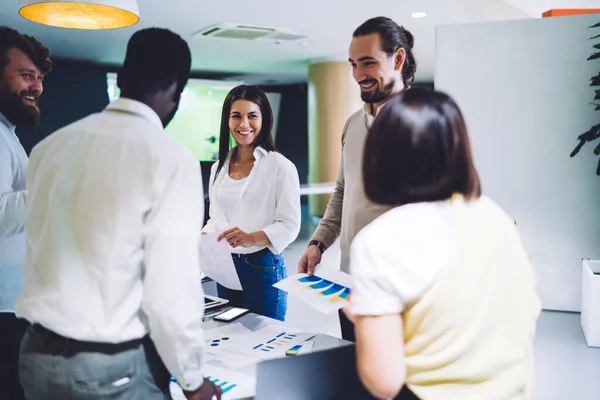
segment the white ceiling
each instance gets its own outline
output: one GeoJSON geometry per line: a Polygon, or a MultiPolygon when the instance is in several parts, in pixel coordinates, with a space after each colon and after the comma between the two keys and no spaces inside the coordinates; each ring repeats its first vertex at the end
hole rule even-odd
{"type": "MultiPolygon", "coordinates": [[[[516,0],[327,0],[229,0],[225,1],[175,0],[138,0],[141,20],[135,27],[108,31],[80,31],[37,25],[18,16],[19,0],[0,0],[0,22],[25,33],[33,35],[50,47],[55,58],[66,58],[105,64],[119,65],[123,59],[127,41],[133,32],[142,28],[156,26],[168,28],[180,34],[189,42],[193,55],[193,71],[198,72],[225,72],[235,74],[233,78],[262,83],[269,80],[273,83],[299,82],[306,79],[307,68],[310,63],[321,60],[346,60],[348,46],[353,30],[368,18],[381,15],[390,17],[411,31],[415,37],[415,53],[418,64],[417,81],[433,81],[435,38],[435,26],[442,25],[529,18],[533,15],[526,7],[518,9],[509,3],[517,4],[516,0]],[[247,41],[224,39],[196,39],[191,36],[203,28],[222,22],[228,22],[286,28],[292,33],[307,35],[303,45],[292,42],[277,44],[271,41],[247,41]],[[428,17],[417,19],[410,17],[412,12],[425,12],[428,17]]],[[[519,4],[538,2],[543,0],[519,0],[519,4]]],[[[579,0],[562,0],[568,3],[579,0]]]]}

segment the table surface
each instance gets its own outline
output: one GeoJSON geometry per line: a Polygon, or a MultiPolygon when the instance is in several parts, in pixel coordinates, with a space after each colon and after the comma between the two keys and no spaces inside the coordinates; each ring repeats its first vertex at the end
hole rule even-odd
{"type": "MultiPolygon", "coordinates": [[[[229,323],[221,322],[214,320],[211,318],[230,308],[226,304],[224,307],[213,310],[207,310],[203,326],[204,330],[207,330],[230,324],[240,323],[248,329],[253,332],[268,326],[275,325],[282,325],[288,328],[294,329],[294,327],[280,321],[253,313],[249,313],[229,323]]],[[[311,351],[314,352],[350,345],[352,343],[345,340],[325,334],[314,332],[316,336],[308,340],[314,341],[314,346],[311,351]]],[[[251,364],[236,369],[232,369],[215,360],[210,360],[208,364],[242,373],[256,379],[256,375],[257,364],[251,364]]],[[[205,294],[216,296],[216,289],[212,280],[206,277],[203,281],[203,286],[205,294]]],[[[239,400],[250,400],[254,397],[252,397],[239,400]]]]}
{"type": "MultiPolygon", "coordinates": [[[[249,313],[229,323],[216,321],[210,318],[203,322],[203,329],[206,330],[229,324],[240,323],[248,329],[253,332],[268,326],[275,325],[282,325],[293,329],[292,326],[287,325],[283,322],[253,313],[249,313]]],[[[330,349],[352,344],[345,340],[324,334],[315,333],[316,336],[309,340],[314,341],[314,346],[312,352],[330,349]]],[[[251,364],[235,370],[235,371],[247,374],[256,377],[256,364],[251,364]]],[[[223,368],[231,369],[218,362],[211,361],[208,363],[223,368]]]]}

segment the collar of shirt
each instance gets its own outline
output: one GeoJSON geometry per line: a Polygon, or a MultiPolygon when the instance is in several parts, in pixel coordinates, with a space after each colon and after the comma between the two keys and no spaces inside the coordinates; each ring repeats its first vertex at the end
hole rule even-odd
{"type": "MultiPolygon", "coordinates": [[[[365,112],[370,119],[371,124],[372,123],[374,119],[378,114],[383,106],[387,103],[389,99],[383,103],[379,106],[374,116],[372,114],[372,104],[370,103],[365,103],[363,107],[364,112],[365,112]]],[[[403,91],[411,88],[410,84],[408,87],[407,85],[403,91]]]]}
{"type": "Polygon", "coordinates": [[[263,147],[259,146],[257,146],[254,150],[253,154],[256,160],[263,157],[267,155],[268,153],[263,147]]]}
{"type": "Polygon", "coordinates": [[[363,109],[365,113],[369,115],[371,117],[375,118],[378,114],[383,106],[385,106],[386,103],[387,105],[387,99],[385,103],[384,101],[377,109],[377,110],[374,117],[372,114],[372,103],[364,103],[363,109]]]}
{"type": "Polygon", "coordinates": [[[14,135],[16,126],[10,122],[1,112],[0,114],[0,123],[4,124],[14,135]]]}
{"type": "Polygon", "coordinates": [[[376,117],[382,108],[383,107],[387,104],[387,101],[378,106],[377,110],[375,114],[376,115],[372,115],[371,109],[372,105],[371,103],[365,103],[363,107],[363,110],[365,114],[365,123],[367,127],[367,129],[370,129],[376,117]]]}
{"type": "Polygon", "coordinates": [[[163,125],[161,120],[154,110],[145,104],[136,100],[121,97],[115,100],[108,105],[105,109],[107,111],[114,111],[127,113],[137,115],[142,117],[163,129],[163,125]]]}
{"type": "MultiPolygon", "coordinates": [[[[260,160],[261,159],[265,156],[269,154],[268,153],[263,147],[259,146],[258,146],[254,149],[253,153],[253,157],[254,155],[256,161],[260,160]]],[[[231,159],[231,155],[232,153],[230,150],[227,156],[226,161],[224,165],[225,172],[228,172],[229,167],[229,163],[231,159]]]]}

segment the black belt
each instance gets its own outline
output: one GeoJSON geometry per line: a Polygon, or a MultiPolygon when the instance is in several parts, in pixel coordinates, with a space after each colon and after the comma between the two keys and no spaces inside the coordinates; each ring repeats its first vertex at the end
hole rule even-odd
{"type": "Polygon", "coordinates": [[[233,253],[231,254],[233,258],[241,258],[254,255],[262,255],[267,253],[271,253],[271,252],[268,247],[265,247],[265,248],[256,252],[252,253],[243,254],[233,253]]]}
{"type": "Polygon", "coordinates": [[[36,323],[30,329],[50,340],[57,342],[66,343],[72,346],[74,351],[81,352],[95,352],[109,354],[114,354],[138,348],[141,344],[150,339],[148,335],[142,338],[118,343],[92,342],[86,341],[82,341],[65,337],[46,328],[41,325],[36,323]]]}

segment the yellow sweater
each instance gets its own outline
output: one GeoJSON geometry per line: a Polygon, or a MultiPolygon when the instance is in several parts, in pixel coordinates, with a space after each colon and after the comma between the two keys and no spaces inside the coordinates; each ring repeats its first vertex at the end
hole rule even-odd
{"type": "Polygon", "coordinates": [[[407,368],[407,386],[423,400],[514,400],[529,399],[532,368],[532,345],[536,321],[540,311],[540,303],[535,293],[534,274],[512,220],[494,203],[486,197],[466,203],[462,197],[453,197],[454,228],[453,248],[447,265],[443,267],[431,288],[414,304],[409,305],[403,313],[405,334],[405,349],[407,368]]]}

